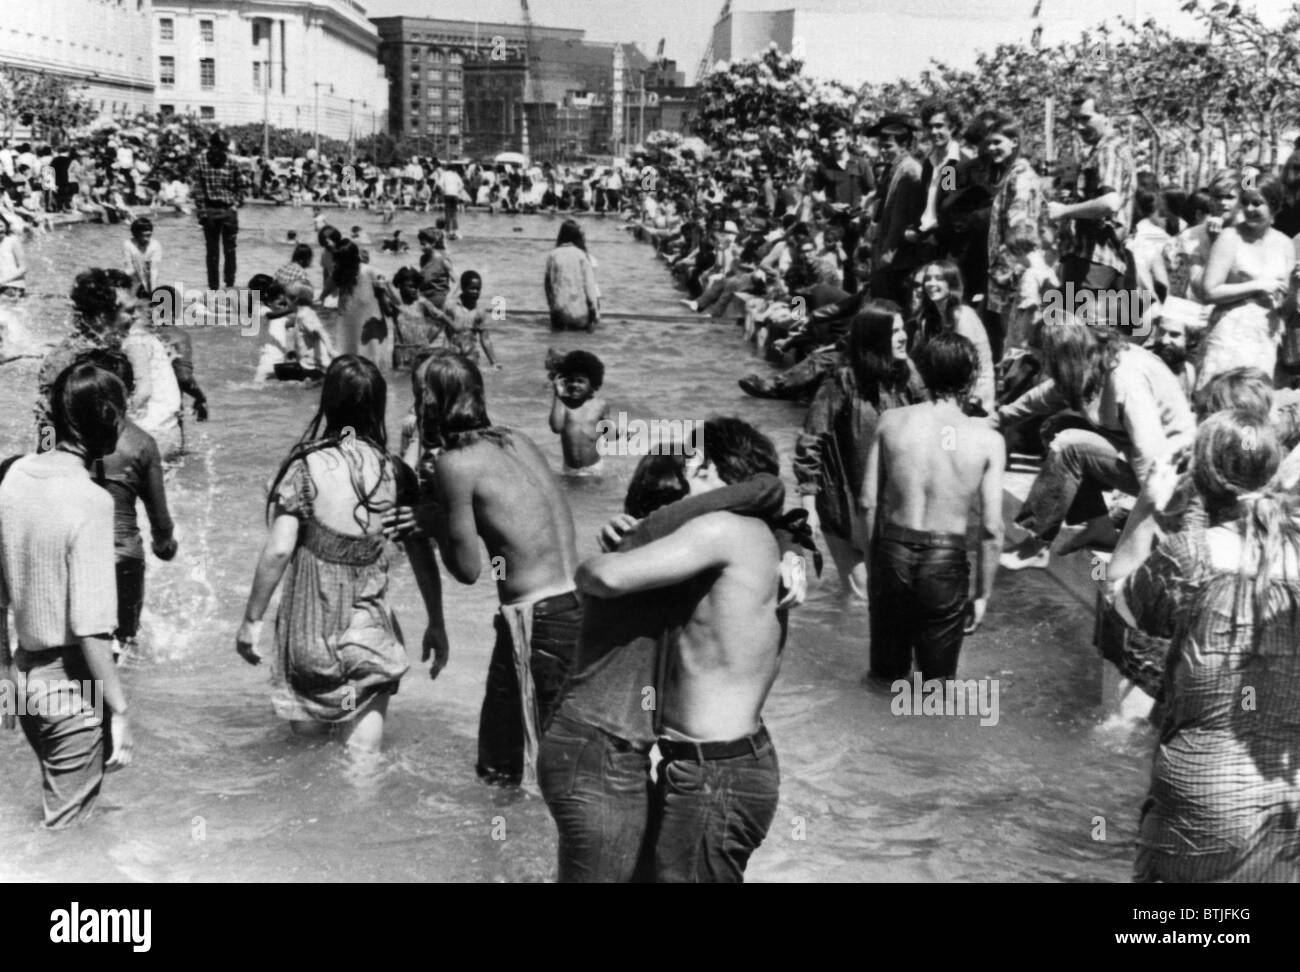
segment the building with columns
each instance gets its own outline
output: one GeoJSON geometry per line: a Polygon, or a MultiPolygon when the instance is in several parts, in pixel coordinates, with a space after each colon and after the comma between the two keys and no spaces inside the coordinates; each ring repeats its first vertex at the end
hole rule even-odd
{"type": "Polygon", "coordinates": [[[320,132],[320,136],[344,140],[384,129],[389,89],[378,60],[378,36],[362,5],[354,0],[154,0],[152,40],[157,107],[165,114],[192,114],[227,125],[259,123],[266,117],[273,126],[320,132]]]}
{"type": "Polygon", "coordinates": [[[8,0],[0,10],[0,66],[44,72],[69,79],[84,86],[83,95],[105,116],[152,110],[154,94],[154,67],[151,57],[151,12],[149,0],[8,0]]]}

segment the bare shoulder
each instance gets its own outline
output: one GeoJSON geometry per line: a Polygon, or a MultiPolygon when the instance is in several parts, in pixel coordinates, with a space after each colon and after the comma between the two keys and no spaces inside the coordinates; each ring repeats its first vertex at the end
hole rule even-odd
{"type": "Polygon", "coordinates": [[[982,419],[972,417],[963,431],[971,436],[971,441],[976,444],[980,451],[988,455],[990,459],[1005,458],[1005,440],[1001,433],[995,429],[982,419]]]}

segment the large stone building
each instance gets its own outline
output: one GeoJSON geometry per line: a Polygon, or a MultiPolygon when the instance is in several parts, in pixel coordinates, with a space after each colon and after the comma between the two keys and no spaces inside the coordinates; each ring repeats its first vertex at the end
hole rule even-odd
{"type": "Polygon", "coordinates": [[[154,0],[153,48],[157,106],[163,113],[192,114],[224,124],[260,123],[266,116],[272,125],[306,131],[341,140],[365,136],[384,127],[388,87],[378,60],[379,37],[362,4],[349,0],[154,0]]]}
{"type": "MultiPolygon", "coordinates": [[[[465,112],[466,108],[465,62],[493,57],[500,66],[513,63],[520,67],[527,36],[524,25],[398,16],[373,19],[380,38],[379,54],[389,85],[389,132],[427,142],[426,152],[455,158],[466,150],[465,112]]],[[[581,41],[583,30],[535,27],[532,34],[536,41],[581,41]]],[[[504,100],[509,100],[504,93],[508,86],[498,86],[504,100]]]]}
{"type": "Polygon", "coordinates": [[[0,8],[0,66],[47,72],[84,85],[83,93],[102,116],[151,110],[154,96],[154,70],[151,54],[151,12],[148,0],[6,0],[0,8]]]}

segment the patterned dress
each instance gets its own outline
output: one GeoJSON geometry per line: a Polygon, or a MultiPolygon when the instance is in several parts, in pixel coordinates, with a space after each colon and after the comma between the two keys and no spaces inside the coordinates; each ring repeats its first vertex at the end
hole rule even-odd
{"type": "Polygon", "coordinates": [[[1124,584],[1123,596],[1144,632],[1173,639],[1164,680],[1166,712],[1154,761],[1150,789],[1141,811],[1135,877],[1137,881],[1231,882],[1300,881],[1300,640],[1295,613],[1300,606],[1300,579],[1275,579],[1270,591],[1258,647],[1254,647],[1251,603],[1238,603],[1235,574],[1214,570],[1205,527],[1190,521],[1186,529],[1169,537],[1124,584]]]}
{"type": "Polygon", "coordinates": [[[387,604],[388,564],[383,534],[343,535],[315,518],[313,508],[316,488],[305,460],[292,463],[277,488],[276,500],[282,510],[300,519],[299,541],[287,571],[276,623],[276,651],[272,669],[272,702],[277,715],[288,720],[342,723],[358,717],[380,694],[393,694],[409,665],[397,621],[387,604]]]}
{"type": "MultiPolygon", "coordinates": [[[[994,195],[990,216],[988,243],[988,282],[986,298],[989,311],[1006,315],[1016,308],[1020,300],[1020,289],[1025,267],[1023,259],[1013,254],[1011,247],[1016,244],[1041,251],[1049,237],[1050,229],[1047,219],[1045,185],[1028,160],[1021,156],[1012,163],[994,195]]],[[[1009,342],[1018,345],[1023,341],[1009,342]]]]}

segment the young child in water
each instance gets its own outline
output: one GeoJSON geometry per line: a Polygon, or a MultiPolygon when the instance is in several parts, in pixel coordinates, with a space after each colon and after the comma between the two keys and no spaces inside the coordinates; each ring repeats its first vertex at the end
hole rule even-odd
{"type": "Polygon", "coordinates": [[[446,316],[430,300],[420,294],[421,274],[412,267],[402,267],[394,276],[392,283],[392,301],[396,311],[397,335],[395,367],[403,368],[411,366],[418,351],[424,348],[434,346],[447,324],[446,316]]]}
{"type": "Polygon", "coordinates": [[[565,473],[569,475],[598,475],[602,470],[602,455],[598,446],[601,439],[600,422],[608,416],[608,402],[594,395],[603,385],[604,366],[598,357],[588,351],[576,350],[560,358],[548,354],[548,375],[553,383],[554,396],[549,422],[552,431],[561,436],[565,473]]]}
{"type": "Polygon", "coordinates": [[[445,332],[449,347],[478,364],[480,344],[490,364],[495,368],[499,368],[486,326],[488,314],[478,306],[482,290],[482,278],[476,271],[468,270],[460,276],[460,291],[457,297],[447,300],[442,310],[447,321],[445,332]]]}

